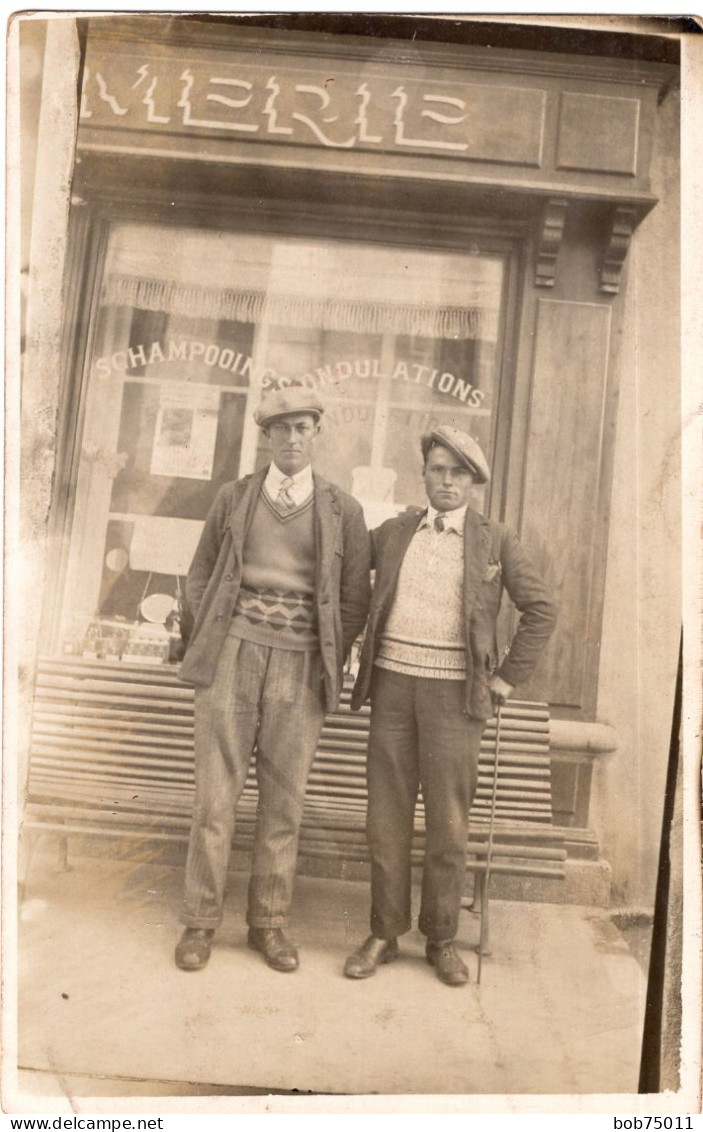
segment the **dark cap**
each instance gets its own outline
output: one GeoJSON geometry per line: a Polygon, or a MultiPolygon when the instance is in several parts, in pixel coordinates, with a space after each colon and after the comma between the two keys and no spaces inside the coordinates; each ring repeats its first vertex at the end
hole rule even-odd
{"type": "Polygon", "coordinates": [[[439,446],[444,447],[451,451],[461,462],[473,472],[477,483],[484,484],[490,480],[490,469],[483,453],[478,443],[468,434],[450,426],[440,426],[422,437],[421,442],[422,453],[425,462],[432,447],[439,446]]]}

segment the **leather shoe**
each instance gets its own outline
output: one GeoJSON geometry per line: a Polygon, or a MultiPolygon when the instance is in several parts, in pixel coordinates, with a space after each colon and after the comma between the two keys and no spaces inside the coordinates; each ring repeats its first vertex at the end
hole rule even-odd
{"type": "Polygon", "coordinates": [[[398,946],[396,938],[383,940],[371,935],[365,941],[358,949],[347,958],[344,969],[344,975],[350,978],[361,979],[373,976],[379,964],[388,963],[398,958],[398,946]]]}
{"type": "Polygon", "coordinates": [[[297,970],[299,963],[298,952],[296,948],[286,937],[280,928],[258,928],[250,927],[248,933],[248,947],[261,953],[269,966],[276,970],[284,972],[297,970]]]}
{"type": "Polygon", "coordinates": [[[469,971],[455,950],[453,941],[448,941],[437,943],[429,940],[426,945],[426,954],[427,962],[436,968],[438,978],[448,986],[461,986],[467,984],[469,977],[469,971]]]}
{"type": "Polygon", "coordinates": [[[181,937],[175,949],[175,961],[177,966],[184,970],[198,970],[205,966],[210,957],[214,933],[214,929],[186,928],[181,937]]]}

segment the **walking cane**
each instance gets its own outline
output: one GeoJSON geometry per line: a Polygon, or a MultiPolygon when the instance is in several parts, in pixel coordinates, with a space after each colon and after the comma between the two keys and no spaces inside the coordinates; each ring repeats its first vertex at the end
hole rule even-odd
{"type": "Polygon", "coordinates": [[[494,763],[492,792],[485,874],[483,882],[478,955],[478,963],[477,984],[480,984],[486,925],[486,916],[488,905],[488,890],[490,875],[497,794],[502,703],[498,703],[497,708],[494,763]]]}

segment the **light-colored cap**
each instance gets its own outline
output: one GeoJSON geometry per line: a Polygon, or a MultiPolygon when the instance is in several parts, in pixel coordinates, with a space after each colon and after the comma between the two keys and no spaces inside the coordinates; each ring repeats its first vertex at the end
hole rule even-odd
{"type": "Polygon", "coordinates": [[[263,428],[276,419],[290,414],[311,413],[318,421],[324,412],[324,405],[315,390],[302,386],[288,386],[288,387],[273,391],[265,395],[254,411],[254,418],[257,424],[263,428]]]}
{"type": "Polygon", "coordinates": [[[421,444],[423,458],[427,461],[427,455],[433,446],[442,446],[452,451],[463,464],[471,469],[474,474],[477,483],[484,484],[490,481],[490,469],[480,446],[473,438],[466,433],[450,426],[440,426],[422,437],[421,444]]]}

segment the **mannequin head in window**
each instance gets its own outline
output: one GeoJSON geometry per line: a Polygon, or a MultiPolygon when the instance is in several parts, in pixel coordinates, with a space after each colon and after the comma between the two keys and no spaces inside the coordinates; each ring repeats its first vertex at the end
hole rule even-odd
{"type": "Polygon", "coordinates": [[[422,438],[421,443],[423,458],[423,479],[429,503],[438,511],[448,512],[462,507],[470,502],[474,485],[487,483],[490,476],[489,469],[481,448],[475,440],[467,434],[447,426],[443,426],[422,438]]]}

